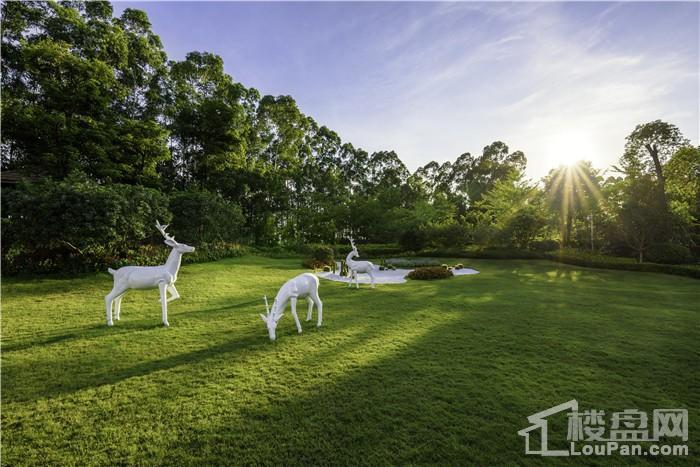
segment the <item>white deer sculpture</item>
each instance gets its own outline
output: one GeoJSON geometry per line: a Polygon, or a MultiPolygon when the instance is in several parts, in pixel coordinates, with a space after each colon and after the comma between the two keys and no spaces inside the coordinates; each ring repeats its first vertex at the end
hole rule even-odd
{"type": "Polygon", "coordinates": [[[297,299],[302,298],[308,298],[308,309],[306,321],[310,321],[312,317],[312,313],[313,305],[316,304],[318,317],[317,322],[318,327],[322,326],[323,306],[318,293],[319,284],[319,280],[314,274],[308,273],[303,273],[287,281],[279,290],[270,310],[266,295],[264,298],[267,314],[260,314],[261,318],[266,325],[268,330],[270,340],[276,341],[276,328],[279,321],[283,314],[288,302],[290,302],[292,313],[297,329],[298,333],[303,333],[296,310],[297,299]]]}
{"type": "Polygon", "coordinates": [[[359,254],[352,238],[349,238],[353,250],[346,256],[346,263],[349,270],[349,275],[350,279],[349,286],[350,288],[354,277],[356,286],[359,290],[359,284],[357,274],[360,273],[365,273],[369,275],[371,279],[371,287],[375,289],[375,282],[374,271],[378,268],[374,264],[368,261],[356,261],[352,259],[355,257],[359,257],[359,254]]]}
{"type": "Polygon", "coordinates": [[[116,320],[120,319],[121,300],[124,294],[130,289],[141,289],[158,287],[160,291],[160,299],[162,310],[162,321],[165,326],[169,326],[167,315],[167,303],[181,297],[174,285],[177,279],[178,271],[180,267],[182,254],[195,251],[194,247],[176,242],[174,238],[166,232],[168,225],[161,225],[158,221],[156,226],[165,239],[164,243],[173,248],[165,264],[157,266],[126,266],[116,270],[109,268],[108,272],[114,276],[113,290],[105,298],[107,325],[112,327],[112,306],[114,302],[116,320]],[[169,290],[171,297],[166,297],[169,290]]]}

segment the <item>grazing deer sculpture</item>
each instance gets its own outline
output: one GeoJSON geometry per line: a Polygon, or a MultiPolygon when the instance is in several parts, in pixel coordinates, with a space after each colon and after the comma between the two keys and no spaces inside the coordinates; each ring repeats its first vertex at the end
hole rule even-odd
{"type": "Polygon", "coordinates": [[[109,268],[108,272],[114,276],[113,290],[105,297],[107,326],[113,326],[112,309],[114,304],[116,321],[120,319],[121,301],[124,294],[130,289],[141,289],[158,287],[160,291],[160,299],[162,310],[162,321],[165,326],[169,326],[167,315],[167,303],[181,297],[174,285],[177,279],[178,271],[180,267],[182,254],[195,251],[194,247],[178,242],[166,232],[168,225],[161,225],[158,221],[156,226],[165,239],[164,243],[173,248],[165,264],[157,266],[126,266],[116,270],[109,268]],[[171,294],[171,298],[167,298],[167,291],[171,294]]]}
{"type": "Polygon", "coordinates": [[[371,287],[375,289],[375,282],[374,271],[378,268],[374,264],[368,261],[356,261],[352,259],[355,257],[359,257],[359,254],[352,238],[349,238],[353,250],[346,256],[346,263],[349,270],[349,274],[350,278],[349,287],[351,287],[353,279],[355,280],[356,288],[359,288],[359,284],[357,276],[358,273],[365,273],[369,275],[371,279],[371,287]]]}
{"type": "Polygon", "coordinates": [[[313,305],[316,304],[318,317],[317,322],[318,327],[322,326],[323,306],[318,293],[319,280],[314,274],[308,273],[303,273],[287,281],[279,290],[270,310],[266,295],[264,298],[267,314],[260,314],[261,318],[266,325],[268,330],[270,340],[276,341],[276,327],[289,301],[291,304],[291,309],[298,333],[303,333],[296,310],[296,303],[299,298],[308,298],[308,309],[306,321],[310,321],[312,317],[312,313],[313,305]]]}

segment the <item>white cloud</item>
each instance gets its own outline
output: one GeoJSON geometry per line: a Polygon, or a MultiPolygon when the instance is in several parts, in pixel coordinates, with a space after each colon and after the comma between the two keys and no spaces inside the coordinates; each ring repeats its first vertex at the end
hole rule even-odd
{"type": "Polygon", "coordinates": [[[467,151],[478,154],[482,147],[497,139],[503,140],[513,149],[522,149],[529,158],[528,172],[531,177],[539,178],[560,161],[565,151],[585,156],[601,168],[616,163],[624,144],[624,137],[639,123],[659,118],[678,124],[686,135],[697,141],[698,58],[674,53],[659,54],[644,50],[622,51],[609,45],[617,4],[602,11],[588,27],[571,30],[556,8],[539,5],[519,5],[510,9],[501,4],[481,6],[444,5],[431,17],[418,18],[386,47],[387,53],[401,49],[402,53],[391,56],[386,68],[375,76],[375,87],[365,93],[373,112],[345,119],[336,126],[344,138],[370,150],[395,149],[411,170],[433,159],[444,161],[467,151]],[[418,46],[414,43],[435,20],[447,21],[450,33],[418,46]],[[460,15],[481,14],[487,19],[481,24],[464,21],[465,27],[459,28],[460,15]],[[490,27],[502,33],[494,38],[490,27]]]}

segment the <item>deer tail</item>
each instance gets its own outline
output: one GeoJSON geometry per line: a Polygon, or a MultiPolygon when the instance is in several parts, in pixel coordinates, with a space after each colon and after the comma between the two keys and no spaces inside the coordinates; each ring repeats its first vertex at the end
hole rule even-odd
{"type": "Polygon", "coordinates": [[[117,271],[111,268],[108,268],[108,272],[112,275],[114,275],[117,271]]]}

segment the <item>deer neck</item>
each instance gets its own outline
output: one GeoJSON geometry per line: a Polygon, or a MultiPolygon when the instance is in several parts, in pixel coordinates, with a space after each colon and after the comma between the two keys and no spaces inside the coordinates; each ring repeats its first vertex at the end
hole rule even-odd
{"type": "Polygon", "coordinates": [[[346,263],[350,265],[357,263],[352,259],[356,256],[353,250],[347,255],[346,259],[346,263]]]}
{"type": "Polygon", "coordinates": [[[178,252],[175,248],[173,248],[165,264],[165,267],[168,271],[176,280],[177,274],[181,264],[181,260],[182,254],[178,252]]]}

